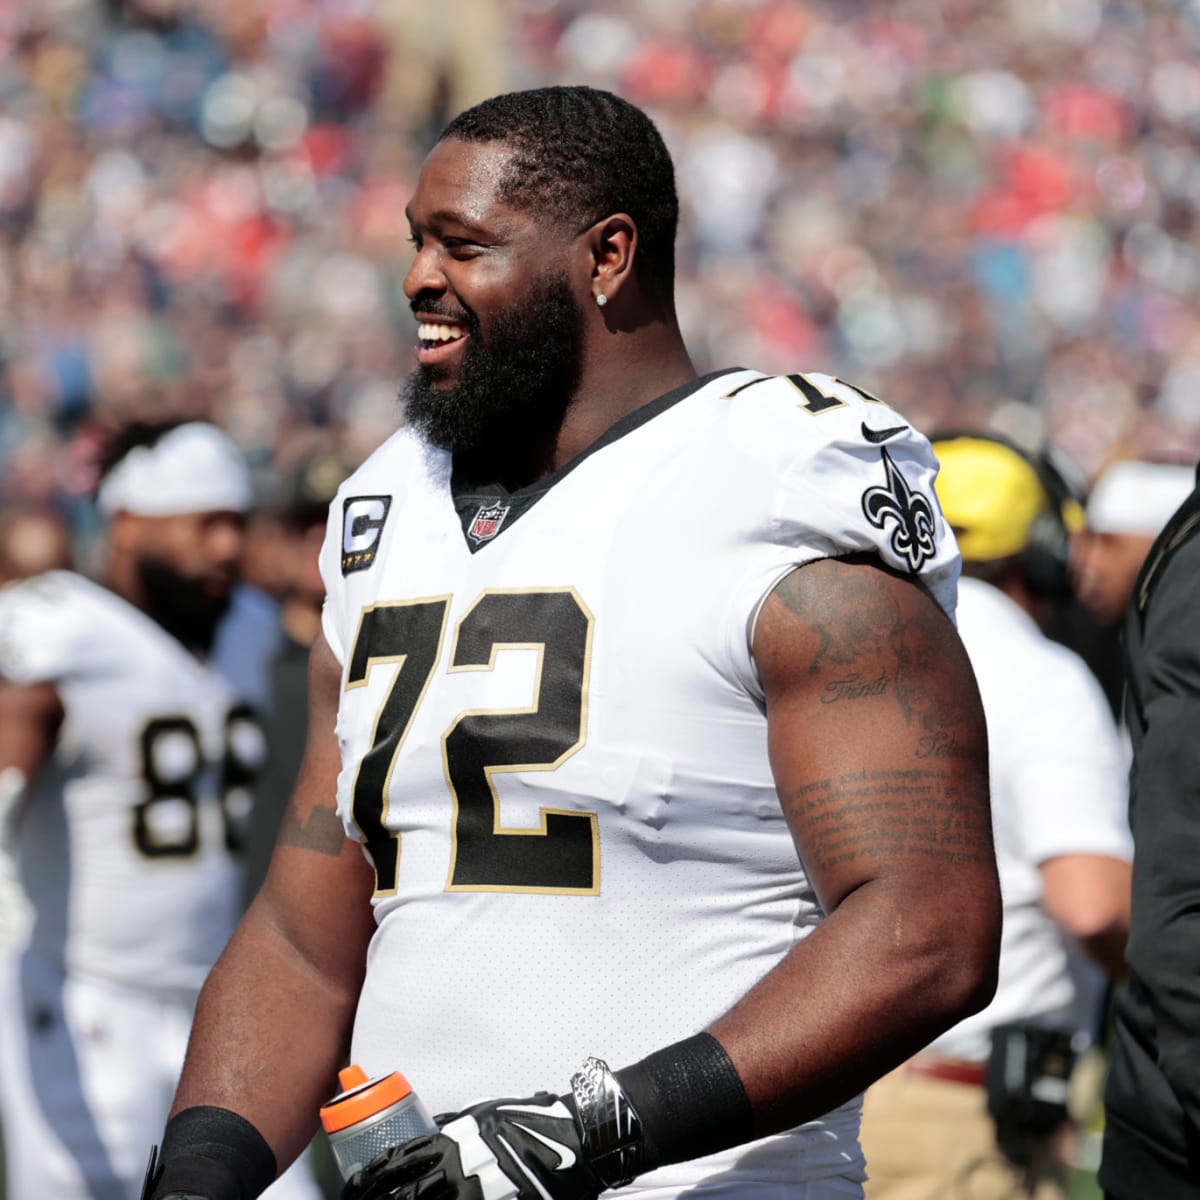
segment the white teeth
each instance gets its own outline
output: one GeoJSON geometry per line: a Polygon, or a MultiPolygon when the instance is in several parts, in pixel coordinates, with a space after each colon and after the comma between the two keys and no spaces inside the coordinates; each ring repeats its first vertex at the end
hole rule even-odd
{"type": "Polygon", "coordinates": [[[458,326],[420,322],[418,326],[418,338],[423,341],[448,341],[463,336],[463,329],[458,326]]]}

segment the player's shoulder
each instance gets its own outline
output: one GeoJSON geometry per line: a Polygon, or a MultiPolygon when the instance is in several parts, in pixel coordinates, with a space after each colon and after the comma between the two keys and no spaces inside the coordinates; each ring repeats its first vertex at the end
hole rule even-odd
{"type": "Polygon", "coordinates": [[[113,593],[82,575],[69,571],[55,571],[9,583],[0,589],[0,674],[25,683],[57,678],[80,667],[91,654],[108,642],[105,633],[128,605],[113,593]]]}
{"type": "Polygon", "coordinates": [[[878,448],[886,446],[890,452],[929,454],[927,439],[888,403],[865,388],[825,372],[807,371],[773,375],[756,372],[738,372],[730,375],[722,396],[727,402],[731,436],[751,440],[760,447],[769,447],[786,456],[815,454],[829,445],[852,451],[876,451],[867,457],[878,462],[878,448]]]}
{"type": "Polygon", "coordinates": [[[752,372],[730,377],[724,396],[729,411],[720,426],[720,441],[737,452],[728,456],[748,472],[776,480],[782,495],[797,503],[789,511],[802,512],[818,492],[860,496],[863,518],[876,526],[891,513],[907,528],[914,519],[936,526],[933,482],[938,465],[928,438],[892,406],[865,389],[829,374],[815,371],[775,376],[752,372]]]}
{"type": "Polygon", "coordinates": [[[1042,633],[1037,644],[1037,678],[1046,682],[1047,691],[1061,696],[1068,712],[1075,718],[1083,705],[1090,705],[1094,710],[1109,713],[1110,709],[1102,688],[1094,672],[1083,657],[1077,650],[1042,633]]]}
{"type": "Polygon", "coordinates": [[[330,528],[342,530],[344,537],[356,537],[367,524],[381,523],[409,502],[445,484],[449,476],[449,455],[429,445],[411,426],[405,425],[398,429],[365,458],[341,483],[330,507],[330,528]]]}
{"type": "Polygon", "coordinates": [[[997,674],[1008,686],[1015,682],[1037,680],[1037,688],[1019,688],[1023,708],[1037,703],[1048,704],[1057,713],[1075,713],[1075,700],[1107,709],[1101,687],[1080,653],[1046,635],[1033,617],[1022,607],[989,582],[967,576],[959,580],[957,609],[959,627],[978,674],[997,674]]]}
{"type": "Polygon", "coordinates": [[[339,594],[371,566],[403,514],[431,502],[449,487],[450,455],[429,445],[411,426],[403,426],[386,439],[342,482],[330,506],[325,540],[321,552],[321,569],[328,595],[339,594]]]}
{"type": "Polygon", "coordinates": [[[107,590],[78,573],[66,570],[54,570],[38,575],[9,582],[0,588],[0,612],[10,618],[42,618],[56,623],[106,607],[107,590]]]}
{"type": "Polygon", "coordinates": [[[337,496],[339,502],[349,497],[386,493],[391,494],[419,484],[421,479],[436,471],[443,453],[428,446],[411,426],[405,425],[395,431],[363,460],[342,482],[338,489],[337,496]]]}
{"type": "Polygon", "coordinates": [[[1008,684],[1015,672],[1036,676],[1043,668],[1055,672],[1055,649],[1060,647],[1046,636],[1032,616],[1022,606],[991,582],[965,574],[958,582],[957,617],[959,630],[979,673],[995,672],[1008,684]]]}
{"type": "Polygon", "coordinates": [[[928,439],[911,422],[869,391],[822,371],[771,375],[748,371],[724,376],[720,403],[728,406],[714,423],[727,494],[748,498],[736,504],[755,506],[766,515],[763,537],[813,557],[872,551],[897,570],[920,575],[948,613],[952,613],[959,558],[952,532],[941,516],[933,484],[938,466],[928,439]]]}

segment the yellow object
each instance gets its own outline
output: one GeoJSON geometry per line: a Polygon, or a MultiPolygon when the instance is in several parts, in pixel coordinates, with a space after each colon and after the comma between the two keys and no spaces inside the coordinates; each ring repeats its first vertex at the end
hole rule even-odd
{"type": "Polygon", "coordinates": [[[954,530],[964,560],[984,562],[1020,554],[1028,545],[1034,520],[1051,509],[1051,500],[1032,463],[1016,450],[1004,444],[984,438],[957,436],[932,444],[941,467],[934,486],[946,520],[954,530]]]}

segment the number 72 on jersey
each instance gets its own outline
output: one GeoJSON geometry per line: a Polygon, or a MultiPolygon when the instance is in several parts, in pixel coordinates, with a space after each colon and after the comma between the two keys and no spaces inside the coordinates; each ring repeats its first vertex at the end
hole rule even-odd
{"type": "MultiPolygon", "coordinates": [[[[457,624],[446,671],[492,671],[498,649],[533,649],[539,656],[532,704],[521,709],[463,711],[442,735],[443,761],[452,804],[449,891],[490,891],[593,895],[599,892],[599,837],[596,813],[543,807],[538,828],[502,828],[492,774],[507,771],[553,771],[584,745],[593,618],[573,588],[485,591],[457,624]]],[[[370,746],[359,762],[352,795],[353,818],[364,837],[375,866],[377,896],[396,892],[400,856],[398,834],[388,828],[389,804],[402,801],[404,781],[393,778],[403,744],[441,660],[451,597],[377,603],[363,610],[346,672],[346,690],[365,686],[374,667],[393,663],[394,677],[376,714],[370,746]]]]}

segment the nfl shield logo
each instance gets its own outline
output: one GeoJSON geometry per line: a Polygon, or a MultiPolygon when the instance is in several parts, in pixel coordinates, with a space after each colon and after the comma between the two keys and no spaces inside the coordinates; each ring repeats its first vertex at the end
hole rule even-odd
{"type": "Polygon", "coordinates": [[[478,544],[491,539],[498,533],[511,506],[487,505],[481,506],[469,525],[467,532],[469,537],[478,544]]]}

